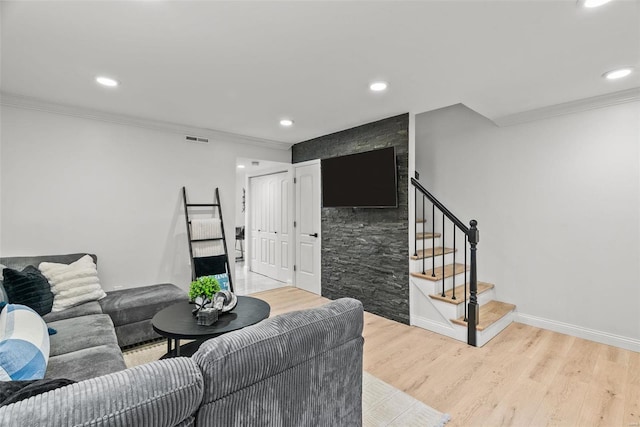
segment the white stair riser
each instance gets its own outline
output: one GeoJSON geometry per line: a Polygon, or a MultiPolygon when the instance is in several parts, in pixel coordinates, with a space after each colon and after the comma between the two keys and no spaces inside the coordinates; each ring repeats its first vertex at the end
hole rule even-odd
{"type": "MultiPolygon", "coordinates": [[[[410,324],[453,338],[462,342],[467,342],[467,327],[452,323],[449,319],[458,318],[464,314],[464,305],[459,303],[459,307],[442,301],[435,300],[424,293],[435,293],[434,283],[411,276],[412,286],[411,318],[410,324]],[[422,286],[431,286],[431,289],[426,289],[422,286]]],[[[497,335],[513,321],[515,311],[512,311],[502,318],[482,331],[477,331],[477,345],[482,346],[497,335]]],[[[492,289],[478,295],[478,304],[483,305],[494,298],[495,290],[492,289]]]]}
{"type": "Polygon", "coordinates": [[[418,250],[425,248],[430,249],[434,246],[437,247],[441,246],[440,239],[441,238],[432,238],[434,239],[428,238],[430,239],[419,239],[415,242],[412,242],[410,246],[410,250],[414,249],[416,246],[418,250]]]}
{"type": "MultiPolygon", "coordinates": [[[[428,294],[434,294],[442,291],[442,280],[438,281],[432,281],[425,279],[419,277],[411,276],[411,280],[418,286],[421,286],[422,288],[427,290],[428,294]]],[[[464,285],[464,273],[461,272],[455,276],[455,282],[456,286],[464,285]]],[[[453,288],[454,279],[453,276],[445,279],[445,291],[453,288]]],[[[467,283],[469,283],[469,273],[467,270],[467,283]]]]}
{"type": "MultiPolygon", "coordinates": [[[[459,318],[464,315],[464,303],[456,304],[452,304],[436,299],[432,298],[433,303],[444,316],[449,319],[455,319],[459,318]]],[[[495,299],[495,291],[493,288],[478,295],[478,304],[483,305],[494,299],[495,299]]],[[[455,296],[460,300],[462,297],[462,295],[455,296]]]]}
{"type": "Polygon", "coordinates": [[[496,336],[513,322],[515,310],[513,310],[506,315],[482,331],[477,331],[477,346],[480,347],[485,345],[489,341],[496,336]]]}
{"type": "MultiPolygon", "coordinates": [[[[425,270],[431,270],[435,264],[435,268],[443,266],[443,255],[437,255],[434,257],[428,257],[424,259],[424,264],[425,270]]],[[[410,272],[422,272],[423,264],[422,259],[415,260],[411,258],[410,267],[410,272]]],[[[452,264],[454,256],[452,252],[444,255],[444,265],[452,264]]],[[[456,263],[460,264],[464,264],[464,254],[461,255],[463,259],[460,259],[460,255],[456,252],[456,263]]],[[[413,256],[413,253],[409,254],[413,256]]]]}

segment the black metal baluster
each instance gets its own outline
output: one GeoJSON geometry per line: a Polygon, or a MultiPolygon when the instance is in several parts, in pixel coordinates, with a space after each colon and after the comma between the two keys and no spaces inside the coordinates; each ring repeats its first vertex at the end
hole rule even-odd
{"type": "Polygon", "coordinates": [[[467,241],[465,238],[464,259],[464,320],[466,323],[467,319],[467,277],[466,273],[467,263],[467,241]]]}
{"type": "MultiPolygon", "coordinates": [[[[417,189],[414,185],[414,218],[416,219],[416,223],[414,227],[414,256],[417,257],[417,239],[418,241],[417,234],[417,221],[418,217],[417,212],[418,208],[417,207],[417,189]]],[[[423,198],[424,200],[424,195],[423,198]]]]}
{"type": "Polygon", "coordinates": [[[435,204],[432,204],[432,256],[432,277],[436,277],[435,270],[435,204]]]}
{"type": "Polygon", "coordinates": [[[426,274],[425,267],[425,238],[424,234],[426,226],[425,211],[425,196],[423,193],[422,200],[422,213],[423,219],[422,217],[423,222],[422,233],[423,233],[422,256],[422,275],[426,274]]]}
{"type": "Polygon", "coordinates": [[[453,283],[453,293],[452,300],[456,300],[455,289],[456,283],[455,285],[456,269],[456,226],[457,225],[453,224],[453,264],[454,268],[453,283]]]}
{"type": "MultiPolygon", "coordinates": [[[[446,245],[445,236],[445,215],[443,212],[442,217],[442,239],[441,243],[442,253],[442,292],[441,296],[445,298],[445,243],[446,245]]],[[[435,251],[433,255],[435,259],[435,251]]]]}

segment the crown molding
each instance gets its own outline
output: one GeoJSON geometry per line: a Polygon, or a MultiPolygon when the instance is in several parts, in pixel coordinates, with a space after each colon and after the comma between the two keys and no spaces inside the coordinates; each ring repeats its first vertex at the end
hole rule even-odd
{"type": "Polygon", "coordinates": [[[510,126],[563,115],[591,110],[640,100],[640,87],[636,87],[630,89],[578,100],[525,111],[503,116],[491,120],[497,125],[501,127],[510,126]]]}
{"type": "Polygon", "coordinates": [[[208,138],[213,141],[224,141],[283,150],[289,150],[293,144],[238,134],[206,128],[196,127],[182,124],[111,113],[93,109],[55,103],[31,97],[3,92],[0,92],[0,104],[4,106],[41,111],[51,113],[107,122],[112,123],[137,127],[183,135],[190,135],[208,138]]]}

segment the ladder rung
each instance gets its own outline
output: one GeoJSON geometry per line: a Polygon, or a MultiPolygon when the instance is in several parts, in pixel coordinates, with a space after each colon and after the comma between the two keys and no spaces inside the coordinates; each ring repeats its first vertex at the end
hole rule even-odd
{"type": "Polygon", "coordinates": [[[215,207],[220,205],[218,204],[188,204],[185,206],[190,207],[215,207]]]}
{"type": "Polygon", "coordinates": [[[212,241],[216,241],[223,240],[223,238],[221,237],[217,238],[213,238],[199,239],[192,239],[191,242],[201,242],[212,241]]]}

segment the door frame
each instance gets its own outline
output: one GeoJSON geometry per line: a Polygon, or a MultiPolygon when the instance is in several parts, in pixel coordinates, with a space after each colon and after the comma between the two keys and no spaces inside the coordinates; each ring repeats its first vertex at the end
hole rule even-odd
{"type": "MultiPolygon", "coordinates": [[[[253,271],[253,262],[252,232],[251,227],[253,211],[252,200],[252,195],[250,183],[250,179],[265,176],[286,173],[288,178],[292,184],[291,193],[295,193],[295,187],[293,187],[293,181],[295,174],[295,170],[292,165],[283,165],[265,169],[252,173],[245,174],[245,184],[246,192],[245,201],[246,205],[245,212],[247,213],[245,217],[245,258],[250,271],[253,271]]],[[[288,207],[290,221],[293,226],[293,218],[295,214],[295,194],[291,194],[288,207]]],[[[289,253],[288,265],[293,266],[295,262],[295,251],[290,250],[289,253]]],[[[288,243],[290,248],[295,248],[295,233],[290,233],[288,243]]],[[[286,283],[292,284],[294,279],[295,274],[292,269],[286,280],[286,283]]]]}
{"type": "MultiPolygon", "coordinates": [[[[317,164],[319,171],[319,193],[320,201],[319,206],[320,212],[318,212],[320,220],[320,226],[318,240],[318,250],[317,255],[320,259],[318,261],[318,295],[322,295],[322,257],[321,253],[322,247],[322,224],[321,220],[322,202],[322,187],[321,182],[322,176],[321,163],[321,159],[315,159],[292,164],[293,177],[295,178],[295,170],[299,167],[303,167],[317,164]]],[[[296,250],[294,250],[294,265],[298,265],[296,233],[294,232],[294,237],[293,239],[296,250]]],[[[293,219],[295,220],[297,214],[296,209],[297,203],[296,196],[296,192],[294,189],[293,196],[293,209],[294,215],[293,219]]],[[[297,271],[293,271],[294,286],[296,286],[297,271]]]]}

